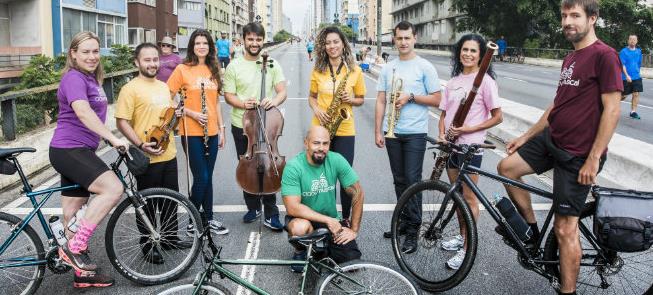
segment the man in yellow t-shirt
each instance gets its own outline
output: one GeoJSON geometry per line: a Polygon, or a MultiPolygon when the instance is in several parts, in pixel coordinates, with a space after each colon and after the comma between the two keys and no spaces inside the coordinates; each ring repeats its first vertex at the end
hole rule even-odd
{"type": "MultiPolygon", "coordinates": [[[[152,43],[144,43],[136,47],[134,61],[139,70],[139,75],[121,88],[116,106],[115,117],[118,128],[132,144],[139,147],[150,159],[150,164],[145,173],[136,176],[138,190],[156,187],[164,187],[178,192],[178,182],[175,140],[171,132],[167,149],[155,148],[156,143],[147,141],[147,131],[153,126],[160,124],[160,117],[166,109],[175,106],[166,84],[156,79],[159,68],[160,49],[152,43]]],[[[142,236],[140,243],[144,261],[158,265],[164,263],[164,255],[160,253],[159,248],[153,246],[152,241],[148,239],[149,234],[141,220],[137,220],[137,226],[142,236]]],[[[177,218],[170,220],[165,220],[167,231],[173,233],[162,236],[161,249],[166,250],[191,247],[191,243],[183,241],[177,236],[178,226],[177,218]]],[[[156,228],[155,207],[160,207],[162,216],[176,216],[177,210],[176,204],[159,204],[147,203],[144,209],[150,220],[156,228]]]]}
{"type": "MultiPolygon", "coordinates": [[[[274,66],[269,68],[266,74],[265,97],[261,97],[261,65],[259,64],[265,33],[264,28],[258,23],[250,23],[243,27],[244,55],[234,60],[226,69],[224,80],[224,94],[226,102],[232,106],[231,115],[231,130],[238,157],[245,154],[248,142],[243,132],[243,115],[246,109],[252,109],[259,103],[267,109],[278,106],[286,100],[286,84],[282,69],[279,63],[275,61],[269,61],[274,66]]],[[[243,191],[243,195],[248,211],[243,217],[243,222],[248,223],[255,221],[261,214],[261,203],[263,203],[264,215],[264,225],[274,231],[280,232],[283,228],[279,218],[279,212],[276,202],[276,194],[257,196],[243,191]]]]}

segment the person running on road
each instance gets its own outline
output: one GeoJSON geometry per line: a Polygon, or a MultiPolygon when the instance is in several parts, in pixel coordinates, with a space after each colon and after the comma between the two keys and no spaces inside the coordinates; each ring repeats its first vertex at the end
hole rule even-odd
{"type": "Polygon", "coordinates": [[[624,90],[622,94],[622,101],[629,95],[632,95],[630,118],[635,119],[642,119],[637,112],[637,108],[639,100],[639,94],[643,92],[643,88],[642,79],[640,74],[640,70],[642,59],[642,50],[637,46],[638,38],[636,35],[630,35],[628,39],[628,46],[624,47],[620,52],[619,55],[623,68],[622,78],[624,86],[624,90]]]}
{"type": "MultiPolygon", "coordinates": [[[[561,19],[564,37],[573,44],[575,50],[564,58],[554,102],[547,109],[537,123],[526,132],[506,145],[508,156],[499,162],[497,169],[502,176],[521,181],[523,176],[534,173],[539,174],[554,169],[553,190],[554,231],[560,250],[560,292],[564,294],[575,294],[582,252],[579,236],[579,217],[583,209],[589,191],[605,161],[609,142],[614,133],[620,114],[620,101],[623,84],[621,80],[622,69],[617,52],[596,37],[595,28],[599,14],[599,0],[563,0],[561,4],[561,19]]],[[[534,232],[530,240],[525,243],[530,247],[538,240],[539,234],[529,192],[506,184],[507,191],[520,213],[530,225],[534,232]]],[[[506,235],[500,229],[499,234],[506,235]]]]}
{"type": "Polygon", "coordinates": [[[123,151],[128,150],[129,144],[126,140],[117,138],[105,125],[107,108],[107,98],[102,87],[104,73],[100,60],[100,39],[94,33],[85,31],[77,34],[72,38],[66,58],[66,64],[57,94],[59,109],[57,125],[50,143],[49,158],[53,168],[61,175],[61,186],[80,184],[80,188],[62,192],[62,205],[66,234],[69,240],[59,248],[59,256],[75,270],[73,287],[107,287],[113,284],[113,279],[96,271],[97,267],[88,255],[88,244],[98,225],[121,199],[124,189],[120,180],[95,153],[101,138],[108,140],[112,146],[123,151]],[[68,230],[68,223],[81,207],[88,203],[84,216],[78,221],[79,225],[75,234],[68,230]],[[97,194],[89,203],[90,193],[97,194]]]}
{"type": "Polygon", "coordinates": [[[314,42],[312,36],[308,41],[307,39],[306,49],[307,47],[308,56],[310,61],[313,61],[312,53],[314,49],[314,42]]]}
{"type": "MultiPolygon", "coordinates": [[[[452,128],[453,119],[460,105],[461,100],[466,99],[467,94],[472,90],[474,80],[480,68],[481,60],[487,50],[486,42],[480,35],[469,34],[462,36],[455,46],[455,53],[452,59],[453,68],[451,74],[453,78],[448,81],[439,107],[442,111],[439,121],[439,140],[446,141],[446,131],[451,130],[452,135],[459,137],[455,143],[460,144],[483,144],[488,129],[495,126],[502,122],[502,115],[495,73],[490,65],[483,79],[473,103],[462,127],[452,128]]],[[[460,224],[460,234],[442,243],[441,247],[446,250],[457,251],[456,255],[447,261],[447,266],[455,270],[459,269],[465,256],[468,242],[462,238],[466,235],[464,222],[459,214],[458,220],[460,224]]],[[[464,159],[464,154],[453,152],[447,164],[447,173],[451,184],[455,181],[459,174],[459,169],[464,159]]],[[[467,185],[463,183],[463,197],[470,207],[474,220],[478,220],[479,214],[479,204],[475,195],[467,185]]],[[[481,168],[483,153],[473,155],[470,165],[481,168]]],[[[470,173],[470,177],[474,183],[478,183],[479,175],[470,173]]]]}

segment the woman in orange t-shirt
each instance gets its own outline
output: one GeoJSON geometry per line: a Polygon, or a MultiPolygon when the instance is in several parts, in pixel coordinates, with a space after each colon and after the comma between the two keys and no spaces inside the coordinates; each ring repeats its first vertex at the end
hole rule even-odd
{"type": "MultiPolygon", "coordinates": [[[[190,199],[199,211],[203,207],[204,214],[203,219],[207,221],[211,231],[217,234],[228,234],[228,229],[220,222],[213,219],[213,198],[212,177],[217,156],[218,150],[224,147],[226,138],[224,134],[224,124],[219,103],[219,94],[221,85],[220,68],[216,56],[216,49],[213,39],[208,31],[203,29],[193,31],[188,44],[188,52],[183,64],[176,67],[167,82],[173,97],[181,88],[185,89],[186,97],[184,108],[186,118],[180,122],[179,128],[183,145],[188,157],[193,176],[193,184],[190,194],[190,199]]],[[[193,230],[192,225],[189,225],[188,231],[193,230]]]]}

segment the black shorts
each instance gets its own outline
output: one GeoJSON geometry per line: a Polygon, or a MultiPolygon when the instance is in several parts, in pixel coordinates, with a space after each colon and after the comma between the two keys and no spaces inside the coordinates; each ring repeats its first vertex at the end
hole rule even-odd
{"type": "MultiPolygon", "coordinates": [[[[360,259],[362,254],[357,245],[356,240],[351,241],[348,243],[341,245],[331,242],[333,241],[329,238],[327,242],[328,243],[326,256],[330,257],[332,259],[337,263],[342,263],[353,260],[360,259]]],[[[311,221],[312,226],[314,230],[321,228],[329,228],[324,224],[311,221]]],[[[291,216],[287,215],[285,217],[284,228],[287,232],[287,227],[290,221],[295,218],[291,216]]],[[[343,222],[340,223],[344,226],[343,222]]]]}
{"type": "Polygon", "coordinates": [[[643,92],[643,86],[642,79],[638,79],[636,80],[632,80],[632,82],[628,84],[627,80],[623,80],[624,91],[623,91],[622,95],[629,95],[633,93],[633,92],[637,92],[639,93],[643,92]]]}
{"type": "Polygon", "coordinates": [[[88,198],[91,194],[88,190],[89,186],[102,174],[110,169],[95,153],[91,148],[60,148],[50,147],[49,152],[49,158],[52,166],[57,172],[61,174],[61,186],[66,186],[78,184],[82,187],[80,188],[63,192],[62,195],[73,197],[84,197],[88,198]]]}
{"type": "MultiPolygon", "coordinates": [[[[447,169],[459,169],[464,159],[464,155],[460,153],[452,152],[446,166],[447,169]]],[[[469,165],[474,166],[480,168],[482,163],[482,154],[478,154],[473,156],[471,161],[470,161],[469,165]]]]}
{"type": "MultiPolygon", "coordinates": [[[[590,189],[590,185],[583,185],[577,182],[579,171],[585,162],[586,158],[573,155],[562,149],[557,147],[552,141],[548,128],[541,133],[530,140],[517,150],[518,154],[522,157],[535,173],[540,174],[552,169],[554,170],[553,185],[553,209],[556,214],[567,216],[579,216],[583,208],[590,189]]],[[[606,159],[605,155],[600,158],[599,172],[600,172],[606,159]]]]}

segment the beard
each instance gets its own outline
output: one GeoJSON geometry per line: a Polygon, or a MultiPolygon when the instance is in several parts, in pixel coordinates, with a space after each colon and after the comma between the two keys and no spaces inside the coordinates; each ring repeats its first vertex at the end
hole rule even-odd
{"type": "Polygon", "coordinates": [[[589,29],[588,29],[584,31],[579,31],[577,27],[576,29],[576,33],[571,34],[567,33],[567,29],[564,29],[564,35],[566,40],[573,43],[577,43],[584,39],[587,35],[589,33],[589,29]]]}
{"type": "Polygon", "coordinates": [[[326,158],[326,154],[319,154],[321,155],[325,155],[321,157],[316,157],[316,155],[315,153],[311,155],[311,158],[314,164],[318,165],[322,165],[324,162],[326,158]]]}
{"type": "Polygon", "coordinates": [[[261,51],[261,47],[259,47],[257,46],[256,52],[252,51],[252,47],[255,47],[253,46],[247,46],[246,45],[245,50],[250,56],[257,56],[261,51]]]}
{"type": "Polygon", "coordinates": [[[146,68],[140,67],[139,70],[140,74],[148,78],[154,78],[157,76],[159,69],[158,67],[154,68],[146,68]],[[153,69],[154,69],[154,73],[153,74],[148,70],[153,69]]]}

